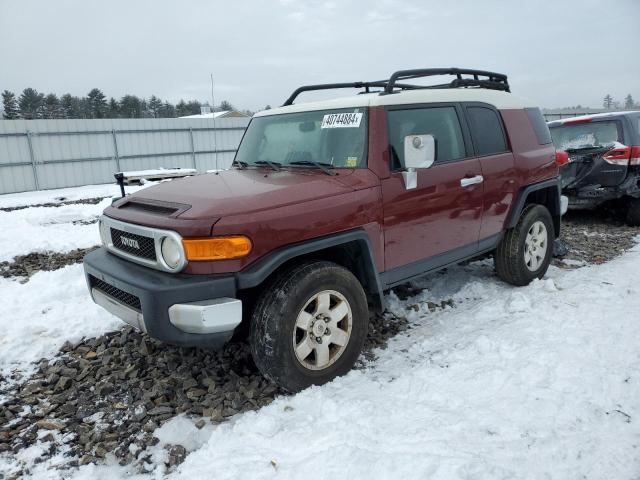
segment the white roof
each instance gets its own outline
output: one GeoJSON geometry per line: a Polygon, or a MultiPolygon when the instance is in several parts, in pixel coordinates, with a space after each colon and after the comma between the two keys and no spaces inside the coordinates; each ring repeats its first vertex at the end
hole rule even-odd
{"type": "Polygon", "coordinates": [[[207,118],[211,119],[212,118],[217,118],[222,117],[230,112],[231,111],[216,111],[218,112],[214,112],[202,114],[197,114],[179,117],[180,118],[188,118],[192,119],[203,118],[201,119],[207,118]]]}
{"type": "Polygon", "coordinates": [[[499,109],[518,109],[538,106],[531,101],[507,92],[477,88],[455,88],[451,89],[428,89],[404,90],[393,94],[383,95],[377,93],[363,94],[322,101],[305,103],[297,103],[293,105],[275,108],[259,112],[254,115],[256,117],[318,110],[393,105],[447,102],[483,102],[494,106],[499,109]]]}

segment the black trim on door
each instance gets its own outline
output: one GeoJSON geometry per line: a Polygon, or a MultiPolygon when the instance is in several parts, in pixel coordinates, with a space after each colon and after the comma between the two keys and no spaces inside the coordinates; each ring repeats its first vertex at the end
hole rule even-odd
{"type": "Polygon", "coordinates": [[[421,260],[380,273],[380,278],[385,289],[387,289],[412,279],[441,269],[492,251],[496,248],[502,237],[502,232],[477,242],[475,242],[435,256],[421,260]]]}

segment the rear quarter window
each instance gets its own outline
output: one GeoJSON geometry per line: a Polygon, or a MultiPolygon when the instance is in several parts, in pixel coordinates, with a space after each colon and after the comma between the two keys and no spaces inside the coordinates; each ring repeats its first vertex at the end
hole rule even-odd
{"type": "Polygon", "coordinates": [[[539,108],[525,108],[525,111],[533,128],[539,144],[543,145],[552,144],[552,138],[549,129],[539,108]]]}
{"type": "Polygon", "coordinates": [[[498,114],[495,110],[489,108],[472,106],[467,108],[467,115],[469,119],[472,139],[477,155],[483,156],[502,153],[508,151],[507,143],[501,121],[498,114]]]}

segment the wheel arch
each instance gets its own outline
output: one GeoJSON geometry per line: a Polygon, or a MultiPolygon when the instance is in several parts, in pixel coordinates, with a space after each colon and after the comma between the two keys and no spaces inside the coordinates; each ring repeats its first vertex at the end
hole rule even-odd
{"type": "Polygon", "coordinates": [[[331,261],[349,269],[359,280],[374,311],[382,311],[384,306],[383,291],[369,237],[364,229],[357,229],[281,247],[259,259],[237,274],[237,285],[239,290],[251,289],[260,285],[275,273],[295,263],[314,259],[331,261]]]}
{"type": "Polygon", "coordinates": [[[527,205],[532,204],[539,204],[545,206],[549,211],[552,217],[554,226],[554,234],[557,239],[560,234],[561,208],[561,186],[559,177],[532,184],[524,187],[519,191],[515,202],[504,227],[509,228],[515,227],[522,212],[527,205]]]}

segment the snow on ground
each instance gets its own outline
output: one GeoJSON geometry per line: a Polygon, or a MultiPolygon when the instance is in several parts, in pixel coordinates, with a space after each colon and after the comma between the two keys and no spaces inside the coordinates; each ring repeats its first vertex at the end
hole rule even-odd
{"type": "MultiPolygon", "coordinates": [[[[174,478],[206,478],[215,472],[216,478],[537,478],[636,478],[640,470],[640,287],[636,278],[640,265],[640,247],[609,264],[565,272],[553,269],[548,278],[525,288],[512,288],[495,279],[490,262],[458,270],[457,274],[431,277],[423,284],[453,300],[458,307],[431,314],[423,307],[412,315],[416,328],[395,338],[370,369],[356,371],[324,387],[309,389],[296,396],[281,399],[256,413],[249,413],[216,428],[205,446],[189,456],[174,478]]],[[[414,303],[392,300],[394,309],[403,309],[414,303]]]]}
{"type": "Polygon", "coordinates": [[[67,340],[75,341],[85,337],[93,337],[121,327],[122,323],[115,317],[93,303],[88,293],[81,263],[51,272],[42,271],[33,275],[27,283],[21,283],[14,279],[0,279],[0,303],[2,310],[0,317],[0,374],[5,375],[16,369],[27,375],[34,367],[31,363],[44,357],[51,358],[67,340]]]}
{"type": "MultiPolygon", "coordinates": [[[[105,208],[110,205],[112,196],[119,197],[119,187],[115,185],[101,185],[95,186],[81,187],[6,195],[0,196],[0,207],[9,207],[47,203],[59,203],[61,198],[68,200],[78,200],[95,197],[109,196],[97,204],[73,204],[54,207],[39,207],[8,211],[0,211],[0,261],[11,261],[15,256],[36,252],[53,251],[62,252],[99,245],[100,241],[97,224],[88,222],[95,221],[105,208]]],[[[131,193],[143,187],[126,187],[126,192],[131,193]]]]}
{"type": "Polygon", "coordinates": [[[46,203],[57,203],[63,201],[71,201],[89,198],[115,196],[119,195],[119,186],[115,184],[93,185],[47,190],[24,192],[0,195],[0,208],[16,207],[23,206],[46,203]]]}
{"type": "Polygon", "coordinates": [[[98,245],[100,241],[97,223],[95,221],[106,207],[110,205],[112,199],[108,198],[97,204],[75,204],[56,207],[41,207],[18,210],[8,212],[0,211],[0,261],[10,261],[16,256],[36,252],[54,251],[61,252],[98,245]]]}
{"type": "MultiPolygon", "coordinates": [[[[155,432],[165,440],[148,454],[158,464],[167,455],[160,447],[183,439],[193,452],[168,478],[183,479],[313,479],[336,478],[365,479],[427,478],[432,479],[636,479],[640,468],[640,327],[640,287],[636,279],[640,266],[640,247],[609,263],[566,271],[552,267],[546,279],[518,289],[504,284],[494,276],[491,261],[478,262],[425,278],[417,283],[427,290],[403,302],[392,294],[388,298],[392,312],[410,316],[414,328],[392,339],[388,346],[368,368],[357,370],[323,387],[313,387],[293,396],[280,398],[259,411],[239,415],[228,422],[211,428],[206,442],[185,419],[175,419],[155,432]],[[455,306],[430,314],[425,302],[452,298],[455,306]]],[[[132,472],[116,465],[113,459],[105,466],[82,466],[71,478],[97,480],[124,476],[132,472]]],[[[149,475],[134,478],[159,478],[164,472],[163,465],[149,475]]],[[[49,470],[46,478],[57,478],[61,473],[49,470]]]]}

